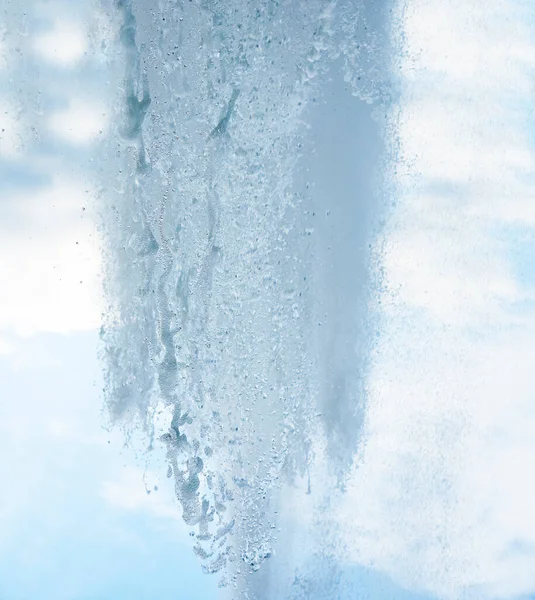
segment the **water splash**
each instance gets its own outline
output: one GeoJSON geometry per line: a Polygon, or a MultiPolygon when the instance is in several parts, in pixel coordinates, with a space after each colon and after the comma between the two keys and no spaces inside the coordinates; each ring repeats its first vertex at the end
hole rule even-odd
{"type": "MultiPolygon", "coordinates": [[[[117,73],[123,65],[122,87],[117,97],[117,136],[107,149],[108,204],[103,210],[108,247],[107,295],[110,306],[102,333],[107,369],[106,402],[113,421],[142,424],[150,436],[150,447],[157,444],[154,416],[161,409],[171,415],[167,430],[160,436],[186,524],[192,527],[195,550],[206,572],[223,572],[222,583],[237,582],[272,554],[278,527],[278,491],[284,483],[309,474],[314,455],[314,440],[326,435],[334,440],[343,429],[333,421],[361,422],[364,399],[356,379],[339,381],[330,412],[322,377],[322,337],[314,332],[318,324],[316,249],[307,183],[300,186],[298,174],[307,127],[307,110],[315,103],[333,62],[344,56],[346,79],[354,93],[370,101],[385,94],[365,79],[375,73],[357,60],[361,49],[373,48],[359,3],[314,1],[159,1],[157,9],[142,2],[120,0],[107,11],[114,16],[117,34],[117,73]],[[339,390],[345,385],[357,386],[350,394],[339,390]]],[[[344,456],[331,452],[332,468],[340,480],[356,449],[358,434],[344,456]]]]}

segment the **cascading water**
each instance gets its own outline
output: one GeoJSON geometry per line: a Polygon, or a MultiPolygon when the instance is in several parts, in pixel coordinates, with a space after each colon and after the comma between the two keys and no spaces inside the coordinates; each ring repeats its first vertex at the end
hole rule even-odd
{"type": "MultiPolygon", "coordinates": [[[[150,446],[163,446],[185,523],[190,526],[194,549],[207,573],[220,572],[222,585],[241,590],[246,598],[275,597],[260,574],[281,533],[281,489],[304,477],[308,494],[315,485],[315,465],[324,454],[331,483],[343,490],[344,476],[357,449],[365,402],[363,381],[365,358],[353,349],[365,347],[363,320],[351,315],[352,302],[367,304],[355,286],[329,290],[341,281],[336,255],[329,264],[324,255],[337,240],[321,224],[338,205],[336,196],[315,204],[304,146],[313,155],[313,144],[307,134],[312,111],[341,70],[351,93],[372,104],[385,102],[386,80],[379,69],[387,48],[382,35],[383,7],[350,1],[162,1],[153,4],[134,0],[121,0],[106,7],[116,31],[115,77],[122,82],[116,97],[117,127],[105,150],[103,228],[106,244],[108,317],[102,331],[106,368],[107,405],[113,421],[129,426],[141,423],[150,436],[150,446]],[[158,433],[155,421],[168,414],[166,431],[158,433]]],[[[363,222],[360,231],[355,248],[366,247],[370,233],[363,222]]],[[[365,269],[368,253],[359,253],[360,266],[346,256],[347,268],[365,269]]]]}
{"type": "Polygon", "coordinates": [[[229,598],[233,600],[424,600],[488,600],[528,598],[535,588],[535,518],[531,471],[535,459],[533,381],[535,323],[533,83],[535,72],[535,7],[528,0],[89,0],[0,0],[0,212],[1,244],[0,342],[2,475],[0,598],[229,598]],[[100,323],[106,410],[148,469],[130,469],[108,436],[100,431],[90,335],[100,323]],[[183,551],[188,545],[208,577],[192,576],[183,551]],[[169,479],[149,486],[161,461],[169,479]],[[95,281],[104,264],[104,298],[95,281]]]}

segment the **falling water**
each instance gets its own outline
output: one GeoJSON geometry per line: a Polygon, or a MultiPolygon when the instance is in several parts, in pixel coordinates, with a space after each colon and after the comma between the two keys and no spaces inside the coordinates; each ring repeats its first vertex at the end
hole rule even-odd
{"type": "MultiPolygon", "coordinates": [[[[149,505],[130,496],[132,488],[102,480],[117,473],[103,462],[111,440],[94,431],[82,403],[88,366],[75,338],[59,345],[70,358],[57,367],[50,335],[100,329],[106,416],[146,465],[163,464],[168,477],[155,499],[159,513],[181,517],[177,554],[189,544],[201,571],[231,600],[415,599],[416,589],[446,600],[526,599],[535,590],[535,516],[531,470],[535,460],[533,382],[535,325],[534,146],[535,8],[528,0],[0,0],[0,215],[3,237],[0,349],[3,381],[2,429],[7,468],[3,522],[2,596],[26,597],[92,595],[86,583],[95,575],[86,550],[99,554],[105,574],[130,560],[112,555],[116,546],[106,516],[120,495],[123,509],[149,505]],[[75,547],[76,584],[61,559],[75,547]],[[55,460],[64,454],[70,466],[57,483],[55,460]],[[32,389],[14,394],[10,385],[27,377],[32,389]],[[106,521],[98,546],[89,528],[106,521]],[[99,265],[103,265],[104,295],[97,290],[99,265]],[[177,500],[171,509],[160,500],[166,493],[177,500]],[[35,346],[39,356],[21,350],[35,346]]],[[[166,597],[188,598],[183,562],[144,589],[165,589],[166,597]]],[[[97,584],[108,597],[114,588],[108,576],[97,584]]],[[[126,590],[137,585],[128,564],[126,590]]]]}
{"type": "Polygon", "coordinates": [[[366,405],[365,375],[372,330],[366,293],[371,240],[377,221],[370,174],[378,155],[378,114],[389,98],[385,71],[387,11],[385,5],[353,1],[162,0],[157,3],[123,0],[105,6],[115,29],[116,129],[105,150],[103,208],[106,244],[108,317],[102,331],[106,368],[106,399],[111,419],[127,427],[143,427],[152,450],[164,453],[185,524],[191,528],[192,545],[206,573],[217,573],[221,584],[250,598],[303,597],[298,584],[289,592],[275,591],[278,559],[292,528],[283,515],[287,505],[308,501],[312,511],[306,528],[318,539],[328,534],[330,543],[337,543],[325,517],[319,527],[313,523],[327,505],[331,491],[343,492],[347,473],[357,452],[366,405]]]}

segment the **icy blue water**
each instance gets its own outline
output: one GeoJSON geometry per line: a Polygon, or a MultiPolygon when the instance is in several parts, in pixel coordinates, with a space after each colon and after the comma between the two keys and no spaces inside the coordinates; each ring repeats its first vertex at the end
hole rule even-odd
{"type": "Polygon", "coordinates": [[[5,600],[211,599],[260,600],[439,598],[446,600],[523,600],[535,591],[534,435],[533,373],[535,328],[534,180],[535,8],[529,0],[263,1],[0,0],[0,480],[0,599],[5,600]]]}
{"type": "MultiPolygon", "coordinates": [[[[373,323],[367,311],[370,249],[381,208],[373,190],[380,158],[380,115],[390,97],[387,66],[389,4],[351,2],[159,2],[157,10],[147,2],[122,1],[108,7],[118,32],[116,74],[122,84],[116,100],[117,138],[109,145],[106,167],[116,194],[107,196],[106,223],[109,316],[102,331],[107,369],[107,405],[114,421],[143,425],[156,452],[165,452],[185,523],[191,527],[192,546],[207,573],[219,572],[221,584],[252,598],[307,597],[297,583],[290,592],[293,571],[327,544],[340,544],[329,525],[329,489],[342,494],[360,439],[366,403],[364,381],[373,323]],[[302,525],[311,546],[280,562],[271,555],[283,555],[288,526],[282,514],[286,504],[299,503],[300,494],[315,496],[307,522],[302,525]],[[166,431],[159,431],[154,421],[160,413],[167,415],[166,431]]],[[[333,582],[315,597],[333,598],[333,582]]]]}

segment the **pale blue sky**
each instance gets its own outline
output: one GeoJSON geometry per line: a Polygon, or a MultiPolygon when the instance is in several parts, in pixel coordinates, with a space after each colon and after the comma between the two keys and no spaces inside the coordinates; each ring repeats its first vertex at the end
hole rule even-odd
{"type": "MultiPolygon", "coordinates": [[[[177,520],[151,503],[152,497],[144,501],[143,462],[135,459],[132,451],[122,449],[121,435],[109,435],[101,427],[101,381],[97,359],[97,333],[79,333],[68,335],[43,334],[24,341],[12,355],[0,358],[0,379],[2,383],[0,454],[0,476],[3,482],[3,493],[0,502],[0,596],[3,600],[34,599],[94,600],[170,598],[199,599],[216,598],[216,579],[203,576],[188,542],[187,532],[177,520]],[[124,472],[138,467],[142,470],[125,483],[124,472]],[[109,482],[119,484],[115,494],[105,494],[109,482]],[[125,502],[134,499],[126,509],[116,495],[123,493],[125,502]]],[[[168,506],[179,512],[164,490],[168,506]]]]}

